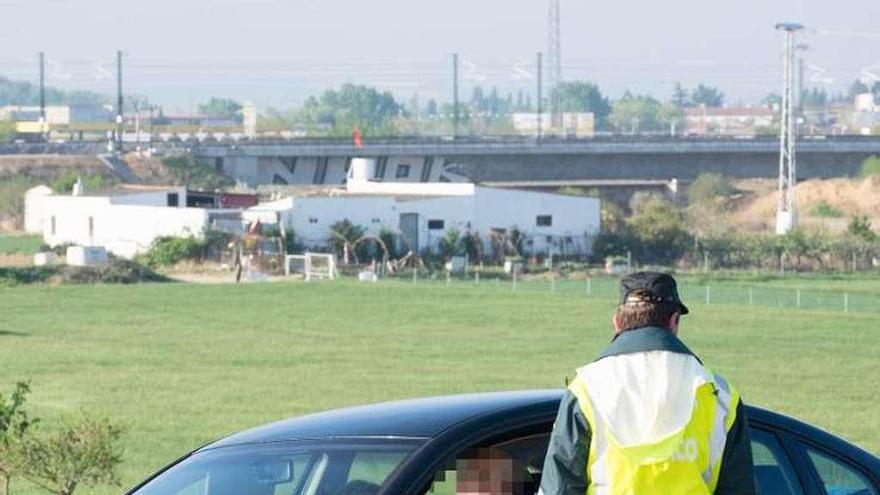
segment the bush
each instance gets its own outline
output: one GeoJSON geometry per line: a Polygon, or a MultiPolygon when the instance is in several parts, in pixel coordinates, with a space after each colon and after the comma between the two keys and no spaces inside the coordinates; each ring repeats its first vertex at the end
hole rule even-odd
{"type": "Polygon", "coordinates": [[[124,429],[113,424],[107,419],[94,419],[85,415],[78,419],[65,421],[61,429],[56,432],[31,435],[25,438],[14,457],[21,470],[27,478],[42,488],[55,495],[72,495],[77,487],[85,485],[120,485],[116,469],[122,461],[122,448],[118,445],[124,429]]]}
{"type": "Polygon", "coordinates": [[[0,120],[0,143],[6,143],[12,141],[16,135],[15,126],[14,122],[7,120],[0,120]]]}
{"type": "Polygon", "coordinates": [[[844,213],[827,202],[823,200],[815,205],[811,210],[811,215],[824,218],[840,218],[844,216],[844,213]]]}
{"type": "MultiPolygon", "coordinates": [[[[348,244],[350,248],[356,241],[363,237],[366,231],[364,227],[353,224],[350,220],[346,219],[335,223],[330,227],[332,233],[331,244],[334,251],[340,259],[342,259],[345,245],[348,244]]],[[[356,253],[349,253],[355,255],[359,260],[368,258],[367,247],[365,243],[361,243],[357,248],[356,253]]]]}
{"type": "Polygon", "coordinates": [[[23,476],[38,486],[56,495],[71,495],[77,487],[84,485],[119,484],[116,469],[122,460],[122,450],[118,443],[124,430],[105,419],[94,419],[88,416],[64,422],[61,429],[47,433],[39,432],[34,428],[41,420],[29,416],[24,407],[30,389],[29,384],[19,382],[7,400],[0,392],[0,478],[4,483],[4,494],[8,494],[9,478],[14,475],[23,476]]]}
{"type": "Polygon", "coordinates": [[[870,242],[877,240],[877,234],[872,230],[872,226],[870,220],[867,215],[857,215],[852,217],[847,232],[852,236],[870,242]]]}
{"type": "Polygon", "coordinates": [[[867,178],[880,175],[880,157],[876,156],[872,156],[864,160],[861,169],[861,175],[863,178],[867,178]]]}
{"type": "Polygon", "coordinates": [[[389,229],[383,226],[380,230],[378,237],[385,245],[385,246],[388,251],[389,258],[396,259],[401,257],[400,249],[398,249],[395,233],[389,229]]]}
{"type": "Polygon", "coordinates": [[[30,417],[24,408],[30,388],[28,383],[18,382],[13,392],[7,397],[0,393],[0,479],[4,488],[3,493],[8,494],[8,490],[10,478],[19,471],[15,456],[17,452],[17,448],[33,426],[39,421],[30,417]]]}
{"type": "Polygon", "coordinates": [[[24,216],[24,196],[27,191],[39,183],[35,178],[24,174],[17,174],[10,177],[4,177],[0,178],[0,222],[7,218],[14,228],[22,228],[24,216]]]}
{"type": "Polygon", "coordinates": [[[26,284],[42,283],[49,280],[60,271],[58,267],[0,267],[0,287],[5,286],[12,286],[26,284]]]}
{"type": "Polygon", "coordinates": [[[641,250],[636,248],[638,242],[627,232],[610,232],[604,231],[594,237],[593,244],[593,259],[598,262],[604,262],[604,260],[611,258],[624,257],[628,251],[633,251],[637,252],[641,250]]]}
{"type": "MultiPolygon", "coordinates": [[[[303,251],[304,247],[297,236],[295,231],[291,228],[285,229],[283,237],[278,225],[263,226],[263,235],[267,237],[276,237],[283,238],[283,246],[285,254],[293,254],[303,251]]],[[[214,238],[218,239],[216,243],[208,241],[213,245],[210,250],[227,246],[233,239],[233,235],[219,232],[213,234],[209,233],[206,237],[214,238]]]]}
{"type": "Polygon", "coordinates": [[[443,259],[447,260],[453,256],[461,255],[462,249],[460,245],[461,238],[461,234],[459,230],[453,228],[445,232],[444,236],[440,239],[439,248],[440,254],[443,259]]]}
{"type": "Polygon", "coordinates": [[[178,158],[170,158],[164,159],[162,163],[169,172],[174,178],[174,182],[178,185],[185,185],[196,189],[215,190],[234,186],[236,182],[204,161],[190,157],[180,157],[178,158]]]}
{"type": "Polygon", "coordinates": [[[203,241],[191,237],[187,238],[169,237],[160,237],[154,241],[149,251],[145,254],[143,258],[148,266],[153,267],[172,266],[184,260],[201,260],[206,250],[207,244],[203,241]]]}
{"type": "Polygon", "coordinates": [[[104,267],[66,267],[60,271],[61,282],[67,284],[132,284],[148,282],[168,282],[169,279],[134,261],[112,257],[109,264],[104,267]]]}
{"type": "Polygon", "coordinates": [[[633,237],[639,241],[637,248],[633,250],[640,262],[670,264],[682,258],[693,244],[692,238],[687,229],[687,224],[685,216],[682,210],[666,200],[653,198],[646,201],[640,206],[638,213],[629,218],[627,223],[633,237]]]}
{"type": "Polygon", "coordinates": [[[642,212],[649,203],[660,201],[664,201],[663,197],[660,193],[652,191],[638,191],[630,197],[628,207],[633,214],[638,214],[642,212]]]}
{"type": "Polygon", "coordinates": [[[81,176],[83,183],[83,187],[85,191],[91,191],[103,189],[117,184],[118,180],[113,177],[106,176],[99,174],[84,175],[80,172],[70,171],[54,180],[50,185],[51,189],[57,193],[70,194],[74,185],[81,176]]]}
{"type": "Polygon", "coordinates": [[[688,195],[690,203],[701,203],[715,200],[723,198],[733,193],[734,189],[728,180],[720,174],[710,173],[701,173],[688,188],[688,195]]]}

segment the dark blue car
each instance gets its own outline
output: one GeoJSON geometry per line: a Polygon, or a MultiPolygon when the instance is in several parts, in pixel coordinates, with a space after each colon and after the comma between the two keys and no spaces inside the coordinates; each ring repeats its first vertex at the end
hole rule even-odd
{"type": "MultiPolygon", "coordinates": [[[[130,491],[129,495],[285,495],[456,494],[457,460],[476,451],[499,452],[512,461],[522,494],[536,493],[540,481],[541,469],[561,391],[529,391],[450,396],[401,401],[330,411],[270,424],[227,437],[188,454],[130,491]]],[[[757,486],[760,494],[799,495],[880,495],[880,459],[813,426],[764,410],[748,407],[757,486]]]]}

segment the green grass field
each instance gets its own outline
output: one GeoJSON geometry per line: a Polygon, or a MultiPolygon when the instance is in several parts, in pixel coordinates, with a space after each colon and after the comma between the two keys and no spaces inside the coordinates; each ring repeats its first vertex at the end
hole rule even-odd
{"type": "MultiPolygon", "coordinates": [[[[281,283],[243,285],[37,286],[0,289],[0,387],[8,391],[16,380],[32,381],[31,410],[44,418],[48,429],[61,417],[83,411],[109,416],[128,426],[123,482],[127,487],[184,452],[210,440],[252,425],[323,409],[409,397],[477,391],[561,387],[566,376],[591,359],[608,340],[613,297],[605,292],[587,298],[581,285],[560,286],[553,294],[544,285],[514,292],[504,283],[411,285],[403,281],[374,284],[336,282],[323,284],[281,283]]],[[[880,452],[880,392],[875,385],[880,341],[880,313],[737,306],[732,303],[707,306],[699,300],[689,300],[693,314],[684,320],[682,338],[713,368],[739,387],[747,401],[801,418],[854,441],[872,452],[880,452]]],[[[120,493],[116,487],[77,493],[120,493]]],[[[37,493],[19,485],[12,493],[37,493]]]]}
{"type": "Polygon", "coordinates": [[[10,235],[0,234],[0,254],[33,254],[37,252],[43,243],[41,236],[21,235],[10,235]]]}

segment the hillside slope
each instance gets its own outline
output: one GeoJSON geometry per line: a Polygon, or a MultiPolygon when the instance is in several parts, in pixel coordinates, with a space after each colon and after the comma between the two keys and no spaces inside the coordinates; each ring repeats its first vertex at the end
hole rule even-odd
{"type": "MultiPolygon", "coordinates": [[[[834,232],[844,231],[853,215],[867,215],[875,227],[880,226],[880,175],[866,179],[841,179],[809,180],[798,184],[795,193],[797,211],[799,224],[805,227],[822,228],[834,232]]],[[[769,180],[738,181],[735,185],[743,194],[736,200],[736,206],[733,216],[734,223],[740,227],[749,230],[762,230],[773,229],[778,196],[776,181],[769,180]]]]}

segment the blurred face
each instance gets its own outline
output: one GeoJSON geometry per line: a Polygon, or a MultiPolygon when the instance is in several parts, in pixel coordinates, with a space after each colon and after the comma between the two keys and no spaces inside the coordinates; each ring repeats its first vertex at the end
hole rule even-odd
{"type": "Polygon", "coordinates": [[[458,461],[457,470],[457,495],[513,495],[515,483],[514,463],[511,459],[497,458],[480,458],[476,459],[467,459],[458,461]]]}

